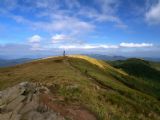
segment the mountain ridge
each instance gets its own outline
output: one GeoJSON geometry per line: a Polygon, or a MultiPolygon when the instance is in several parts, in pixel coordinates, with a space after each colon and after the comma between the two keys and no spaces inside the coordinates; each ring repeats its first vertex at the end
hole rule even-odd
{"type": "Polygon", "coordinates": [[[5,68],[0,68],[0,88],[1,90],[19,83],[25,81],[39,83],[44,85],[51,91],[51,96],[56,96],[64,99],[61,101],[64,104],[72,103],[85,106],[89,111],[95,115],[98,120],[115,119],[125,120],[136,119],[146,119],[153,120],[159,118],[160,110],[160,103],[158,100],[160,94],[157,91],[156,95],[153,90],[157,89],[153,87],[147,87],[148,83],[143,83],[139,78],[130,76],[124,71],[113,67],[104,61],[91,58],[87,56],[77,55],[72,56],[68,56],[62,57],[63,56],[34,60],[34,61],[23,64],[5,68]]]}

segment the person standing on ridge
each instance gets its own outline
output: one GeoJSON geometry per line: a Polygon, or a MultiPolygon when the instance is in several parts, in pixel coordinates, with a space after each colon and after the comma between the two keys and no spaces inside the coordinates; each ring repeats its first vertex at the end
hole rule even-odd
{"type": "Polygon", "coordinates": [[[63,52],[63,56],[65,56],[65,49],[63,52]]]}

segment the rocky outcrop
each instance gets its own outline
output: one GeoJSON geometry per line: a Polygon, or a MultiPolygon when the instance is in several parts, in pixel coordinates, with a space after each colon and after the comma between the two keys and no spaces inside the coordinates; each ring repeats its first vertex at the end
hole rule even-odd
{"type": "MultiPolygon", "coordinates": [[[[59,87],[55,84],[51,85],[46,85],[38,83],[24,82],[12,87],[5,89],[7,90],[0,91],[0,120],[96,120],[96,117],[87,109],[82,105],[77,102],[73,103],[66,102],[64,96],[59,95],[57,91],[59,87]]],[[[72,92],[76,90],[76,91],[79,90],[79,85],[73,85],[75,84],[66,86],[66,91],[72,92]]]]}
{"type": "Polygon", "coordinates": [[[43,93],[47,93],[50,91],[45,86],[35,83],[24,82],[15,86],[2,91],[0,91],[0,120],[64,120],[64,118],[57,113],[50,109],[44,104],[41,101],[39,96],[43,93]]]}

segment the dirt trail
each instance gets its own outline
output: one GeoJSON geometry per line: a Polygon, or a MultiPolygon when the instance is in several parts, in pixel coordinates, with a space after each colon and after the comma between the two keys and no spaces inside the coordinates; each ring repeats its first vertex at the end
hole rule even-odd
{"type": "Polygon", "coordinates": [[[90,112],[85,108],[82,106],[73,104],[69,104],[57,102],[58,100],[58,98],[54,98],[50,96],[46,94],[42,94],[40,97],[40,101],[44,104],[50,109],[51,109],[56,112],[59,113],[61,113],[59,114],[66,117],[64,118],[69,118],[73,120],[96,120],[96,117],[90,112]],[[53,100],[54,99],[54,102],[53,100]]]}

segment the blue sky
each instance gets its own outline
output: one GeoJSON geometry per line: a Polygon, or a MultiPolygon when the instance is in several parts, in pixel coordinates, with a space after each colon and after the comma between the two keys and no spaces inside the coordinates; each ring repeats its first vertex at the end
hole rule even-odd
{"type": "Polygon", "coordinates": [[[20,57],[33,56],[41,56],[56,55],[60,54],[64,50],[71,54],[82,53],[88,53],[112,55],[116,55],[144,57],[159,57],[160,49],[160,0],[1,0],[0,3],[0,56],[20,57]]]}

